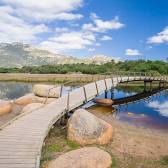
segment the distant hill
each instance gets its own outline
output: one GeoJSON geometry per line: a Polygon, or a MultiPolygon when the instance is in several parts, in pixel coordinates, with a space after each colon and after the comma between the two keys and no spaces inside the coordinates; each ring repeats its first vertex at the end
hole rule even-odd
{"type": "Polygon", "coordinates": [[[99,64],[103,64],[112,61],[112,60],[117,61],[111,57],[109,57],[102,55],[98,55],[90,57],[88,57],[84,59],[80,59],[75,57],[58,54],[53,53],[46,50],[43,50],[32,46],[27,44],[17,43],[0,43],[0,67],[14,67],[31,66],[35,66],[49,64],[68,64],[79,63],[92,64],[90,63],[99,64]]]}

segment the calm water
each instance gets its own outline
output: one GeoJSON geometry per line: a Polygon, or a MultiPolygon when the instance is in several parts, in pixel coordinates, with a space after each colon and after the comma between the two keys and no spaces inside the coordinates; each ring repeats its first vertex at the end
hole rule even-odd
{"type": "MultiPolygon", "coordinates": [[[[30,83],[14,82],[0,82],[0,100],[12,100],[20,97],[25,95],[26,94],[31,93],[33,88],[33,85],[37,83],[30,83]]],[[[63,89],[63,93],[64,93],[72,89],[72,88],[67,86],[63,89]]],[[[47,83],[42,83],[45,84],[47,83]]],[[[51,84],[53,83],[48,83],[51,84]]]]}
{"type": "Polygon", "coordinates": [[[26,94],[26,93],[30,93],[32,90],[33,83],[32,85],[32,83],[28,83],[12,82],[0,82],[0,99],[7,100],[9,100],[17,98],[22,96],[26,94]]]}
{"type": "MultiPolygon", "coordinates": [[[[135,103],[131,103],[127,105],[117,106],[117,111],[115,115],[116,117],[119,120],[125,121],[135,125],[147,127],[166,129],[168,129],[168,90],[166,90],[161,92],[156,95],[154,95],[148,99],[144,100],[141,100],[135,103]]],[[[11,100],[22,96],[33,91],[32,90],[33,85],[32,83],[4,82],[0,82],[0,99],[4,99],[3,100],[7,99],[11,100]]],[[[130,88],[119,88],[114,90],[114,98],[119,98],[128,96],[136,94],[142,91],[144,87],[132,87],[130,88]]],[[[103,110],[102,111],[103,108],[99,108],[95,106],[94,108],[98,111],[104,112],[107,109],[103,110]]],[[[110,92],[108,92],[108,93],[108,98],[112,97],[110,92]]],[[[98,97],[104,98],[105,94],[103,94],[98,97]]],[[[65,90],[66,91],[71,89],[68,86],[65,90]]],[[[108,107],[108,111],[113,110],[109,108],[108,107]]],[[[114,114],[111,113],[110,115],[114,115],[114,114]]]]}
{"type": "MultiPolygon", "coordinates": [[[[115,116],[117,119],[123,121],[128,122],[131,124],[143,127],[153,128],[162,129],[167,129],[168,131],[168,90],[164,90],[154,95],[149,98],[128,104],[119,106],[116,106],[116,110],[115,114],[111,112],[111,115],[115,116]]],[[[119,88],[114,90],[114,99],[124,97],[130,96],[138,93],[142,91],[143,91],[143,87],[138,89],[133,87],[130,89],[134,91],[132,91],[122,88],[124,89],[119,88]]],[[[94,106],[94,110],[96,110],[106,113],[104,112],[110,113],[110,109],[108,108],[101,108],[98,106],[94,106]]],[[[103,95],[97,96],[100,98],[104,98],[105,94],[101,94],[103,95]]],[[[108,98],[112,97],[110,92],[108,92],[108,93],[108,98]]]]}

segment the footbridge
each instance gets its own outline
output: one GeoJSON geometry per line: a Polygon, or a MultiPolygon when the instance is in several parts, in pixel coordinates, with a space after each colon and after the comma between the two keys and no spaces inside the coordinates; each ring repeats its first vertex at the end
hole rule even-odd
{"type": "Polygon", "coordinates": [[[138,75],[137,74],[131,75],[107,75],[103,75],[99,76],[99,80],[95,81],[75,89],[67,94],[60,94],[61,96],[50,104],[46,105],[42,108],[27,114],[23,115],[15,120],[8,124],[0,130],[0,168],[40,168],[40,162],[41,152],[44,140],[53,124],[69,111],[73,110],[79,107],[89,101],[93,99],[97,96],[108,90],[112,89],[122,82],[139,81],[159,81],[165,83],[168,79],[167,77],[148,76],[138,75]]]}

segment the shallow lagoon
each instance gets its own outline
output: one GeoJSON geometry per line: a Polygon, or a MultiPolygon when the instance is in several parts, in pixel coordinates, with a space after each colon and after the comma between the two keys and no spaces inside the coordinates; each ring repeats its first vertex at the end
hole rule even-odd
{"type": "MultiPolygon", "coordinates": [[[[109,117],[116,117],[116,119],[127,122],[131,124],[143,127],[151,128],[168,129],[168,89],[157,94],[152,96],[148,99],[142,100],[128,104],[114,107],[116,108],[116,112],[112,114],[112,108],[110,107],[101,107],[97,105],[90,107],[92,110],[97,111],[103,113],[109,117]]],[[[6,100],[10,100],[15,99],[24,95],[31,92],[34,84],[34,83],[11,82],[0,82],[0,99],[6,100]]],[[[142,91],[144,87],[135,87],[133,85],[131,89],[127,89],[124,87],[120,87],[114,90],[113,94],[114,92],[113,98],[119,98],[133,95],[138,93],[142,91]]],[[[108,98],[111,98],[111,94],[112,93],[108,92],[108,98]]],[[[98,97],[104,98],[105,94],[103,94],[98,97]]],[[[65,90],[66,91],[71,89],[68,86],[65,90]]]]}

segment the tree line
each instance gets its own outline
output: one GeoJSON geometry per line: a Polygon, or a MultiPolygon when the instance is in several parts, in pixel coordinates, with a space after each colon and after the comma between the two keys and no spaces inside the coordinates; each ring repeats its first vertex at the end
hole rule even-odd
{"type": "Polygon", "coordinates": [[[119,71],[130,72],[140,72],[157,73],[165,75],[168,75],[168,63],[163,61],[152,61],[150,60],[146,61],[142,60],[138,60],[136,61],[127,61],[115,63],[114,61],[102,65],[90,64],[73,64],[55,65],[51,65],[31,66],[24,66],[21,68],[7,68],[1,67],[0,69],[0,73],[23,73],[42,74],[59,74],[74,73],[93,74],[98,74],[102,73],[119,71]]]}

